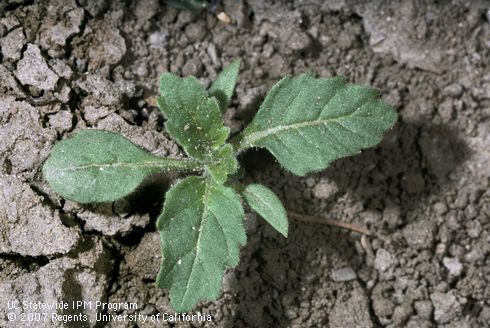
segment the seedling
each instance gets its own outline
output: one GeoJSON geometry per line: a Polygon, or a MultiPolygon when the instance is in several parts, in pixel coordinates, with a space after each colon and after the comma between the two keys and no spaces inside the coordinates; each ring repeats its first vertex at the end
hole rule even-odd
{"type": "Polygon", "coordinates": [[[223,272],[228,267],[235,267],[239,260],[239,250],[246,242],[246,235],[242,222],[244,218],[243,200],[283,236],[288,236],[288,221],[286,212],[278,197],[268,188],[258,183],[240,187],[236,173],[238,168],[237,155],[251,148],[264,148],[270,151],[284,168],[300,176],[324,169],[335,159],[360,153],[362,149],[372,147],[380,142],[385,131],[394,125],[398,116],[392,107],[380,100],[376,90],[366,87],[347,83],[342,77],[316,78],[309,74],[303,74],[296,77],[286,76],[271,89],[249,126],[229,142],[230,129],[224,126],[222,115],[230,102],[237,79],[240,61],[235,61],[221,73],[208,90],[193,76],[182,78],[167,72],[161,76],[158,106],[166,118],[165,130],[183,149],[188,157],[181,159],[154,156],[123,137],[110,132],[92,129],[83,130],[56,144],[43,168],[43,174],[54,190],[65,198],[82,203],[109,202],[128,195],[148,176],[158,171],[183,171],[192,174],[174,185],[167,191],[162,212],[157,221],[157,228],[161,235],[163,261],[156,281],[158,286],[170,290],[171,305],[177,311],[189,311],[201,300],[212,300],[218,298],[223,272]]]}

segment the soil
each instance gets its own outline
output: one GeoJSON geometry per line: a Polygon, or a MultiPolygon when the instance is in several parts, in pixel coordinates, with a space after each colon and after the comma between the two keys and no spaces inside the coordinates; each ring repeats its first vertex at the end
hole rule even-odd
{"type": "MultiPolygon", "coordinates": [[[[291,211],[357,224],[373,231],[375,236],[370,237],[320,224],[291,221],[287,240],[247,209],[248,244],[242,249],[240,265],[225,274],[222,296],[217,301],[200,303],[194,311],[213,315],[213,322],[136,323],[132,322],[65,323],[66,327],[428,327],[490,327],[490,3],[486,1],[303,1],[222,0],[213,10],[199,12],[178,11],[157,0],[125,1],[93,0],[8,0],[0,2],[0,327],[33,327],[33,322],[7,321],[7,301],[56,302],[78,300],[110,302],[138,302],[138,310],[119,310],[118,314],[171,312],[166,291],[154,287],[160,261],[160,242],[154,225],[166,190],[179,176],[156,176],[127,198],[112,204],[82,206],[58,197],[41,177],[40,170],[54,143],[82,128],[95,127],[119,132],[158,155],[184,156],[181,149],[163,132],[163,117],[155,106],[159,74],[169,71],[181,75],[196,75],[207,85],[225,65],[237,58],[243,59],[239,82],[226,121],[234,133],[242,129],[253,116],[268,89],[284,75],[309,71],[324,77],[343,75],[351,82],[375,86],[400,114],[399,122],[378,147],[336,162],[324,171],[301,178],[284,171],[265,150],[250,151],[240,158],[246,171],[245,181],[257,181],[272,188],[291,211]],[[222,10],[232,19],[229,25],[216,17],[222,10]]],[[[37,322],[35,327],[59,327],[64,323],[37,322]]],[[[94,319],[97,311],[86,308],[83,313],[94,319]]],[[[60,314],[74,314],[69,308],[60,314]]]]}

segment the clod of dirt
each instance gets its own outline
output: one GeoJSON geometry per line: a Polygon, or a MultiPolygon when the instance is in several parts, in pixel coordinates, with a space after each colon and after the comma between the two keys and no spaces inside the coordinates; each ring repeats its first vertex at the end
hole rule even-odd
{"type": "Polygon", "coordinates": [[[65,227],[62,223],[58,212],[42,204],[43,199],[35,194],[27,184],[12,176],[2,175],[0,181],[0,253],[15,254],[33,256],[61,254],[69,252],[77,243],[80,237],[80,233],[78,229],[65,227]]]}
{"type": "Polygon", "coordinates": [[[17,63],[17,70],[15,71],[15,75],[23,85],[29,85],[45,91],[49,91],[55,88],[58,81],[58,77],[48,66],[38,46],[32,44],[28,44],[26,49],[23,54],[23,58],[17,63]]]}
{"type": "Polygon", "coordinates": [[[458,258],[443,257],[443,262],[444,266],[448,269],[449,273],[454,276],[460,276],[463,270],[463,266],[459,260],[458,258]]]}
{"type": "MultiPolygon", "coordinates": [[[[67,201],[64,206],[64,210],[70,213],[76,213],[78,218],[84,221],[84,231],[98,231],[105,235],[112,236],[119,234],[127,234],[137,227],[145,227],[150,221],[148,214],[132,214],[128,217],[127,217],[131,208],[125,203],[118,214],[116,209],[111,203],[107,203],[88,206],[83,207],[71,201],[67,201]]],[[[119,203],[127,201],[124,200],[120,200],[119,203]]]]}
{"type": "Polygon", "coordinates": [[[117,29],[111,29],[103,25],[101,28],[97,29],[92,38],[92,45],[89,49],[88,54],[89,61],[88,70],[94,72],[103,67],[115,65],[120,62],[126,52],[126,42],[117,29]]]}
{"type": "Polygon", "coordinates": [[[125,259],[127,265],[131,268],[133,273],[143,279],[155,279],[160,268],[161,260],[161,252],[155,251],[155,245],[160,244],[160,236],[158,232],[146,233],[135,249],[126,254],[125,259]]]}
{"type": "Polygon", "coordinates": [[[442,68],[441,63],[441,59],[444,53],[441,48],[432,43],[420,43],[417,39],[421,33],[426,33],[428,23],[424,21],[416,21],[412,18],[423,16],[418,14],[418,10],[425,10],[424,6],[418,6],[413,2],[407,2],[392,7],[383,5],[379,1],[377,5],[369,6],[367,11],[362,12],[364,26],[370,35],[370,45],[375,52],[386,53],[392,54],[399,62],[408,64],[411,69],[415,67],[433,72],[441,72],[442,68]],[[407,26],[412,26],[412,28],[407,28],[407,26]]]}
{"type": "Polygon", "coordinates": [[[5,60],[18,61],[21,57],[21,51],[26,42],[26,39],[22,28],[16,28],[1,39],[0,40],[0,46],[2,54],[5,60]]]}
{"type": "MultiPolygon", "coordinates": [[[[15,300],[47,303],[53,305],[60,302],[70,303],[68,309],[56,310],[45,310],[41,312],[49,312],[48,317],[51,318],[51,313],[57,313],[61,315],[77,315],[81,313],[91,318],[92,324],[83,327],[92,327],[96,326],[95,316],[97,311],[94,307],[81,310],[73,310],[72,302],[85,300],[93,302],[105,300],[111,269],[113,263],[107,250],[98,238],[87,238],[83,243],[82,249],[76,258],[65,257],[53,260],[36,271],[21,275],[9,280],[3,280],[0,284],[0,298],[6,300],[15,300]]],[[[13,321],[7,321],[3,315],[0,319],[0,326],[10,328],[32,327],[32,322],[19,320],[13,321]]],[[[47,320],[36,323],[36,327],[44,328],[59,327],[65,327],[62,321],[56,322],[47,320]]],[[[1,313],[16,313],[20,319],[21,308],[7,310],[7,302],[1,302],[0,307],[1,313]]],[[[31,310],[25,312],[37,312],[40,310],[31,310]]]]}
{"type": "Polygon", "coordinates": [[[11,95],[21,99],[26,97],[24,93],[19,87],[16,82],[13,74],[4,66],[0,64],[0,94],[5,95],[11,95]]]}
{"type": "Polygon", "coordinates": [[[402,233],[407,243],[412,247],[419,250],[423,249],[427,249],[433,246],[434,240],[434,236],[436,229],[435,225],[431,222],[424,220],[419,221],[415,222],[408,225],[403,229],[402,233]]]}
{"type": "Polygon", "coordinates": [[[369,312],[368,304],[368,300],[364,292],[360,288],[356,288],[348,295],[339,295],[335,305],[329,315],[329,327],[333,328],[356,327],[364,327],[368,328],[373,326],[369,312]]]}
{"type": "Polygon", "coordinates": [[[446,293],[435,292],[430,295],[434,308],[434,319],[437,323],[442,324],[449,323],[461,315],[462,310],[462,306],[454,294],[455,294],[453,290],[446,293]]]}
{"type": "Polygon", "coordinates": [[[62,132],[66,131],[72,128],[73,124],[73,115],[71,112],[67,111],[61,111],[49,117],[49,122],[51,126],[52,127],[57,130],[57,131],[62,132]]]}
{"type": "Polygon", "coordinates": [[[51,148],[52,143],[56,140],[56,133],[50,129],[42,128],[40,115],[34,107],[25,102],[19,101],[15,101],[13,97],[0,97],[0,123],[2,127],[0,131],[0,167],[1,172],[8,174],[14,174],[25,179],[32,179],[37,173],[42,164],[47,157],[51,148]]]}
{"type": "Polygon", "coordinates": [[[102,76],[94,74],[90,74],[84,79],[79,80],[75,82],[75,85],[88,94],[88,99],[84,100],[87,104],[114,105],[120,103],[122,95],[121,91],[117,88],[115,84],[102,76]]]}
{"type": "Polygon", "coordinates": [[[84,17],[84,10],[76,5],[75,0],[50,0],[47,9],[46,16],[43,18],[41,27],[40,27],[38,36],[40,46],[47,51],[51,57],[58,57],[64,54],[64,48],[69,38],[80,32],[80,28],[84,17]]]}

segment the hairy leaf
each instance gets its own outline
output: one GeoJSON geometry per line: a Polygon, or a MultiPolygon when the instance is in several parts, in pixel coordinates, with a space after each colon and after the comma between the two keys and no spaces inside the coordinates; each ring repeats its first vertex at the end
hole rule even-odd
{"type": "Polygon", "coordinates": [[[97,130],[82,130],[69,139],[62,140],[54,146],[50,156],[43,166],[43,175],[55,191],[65,198],[82,203],[113,201],[130,193],[142,182],[145,177],[154,172],[165,170],[189,170],[197,168],[196,163],[186,160],[163,158],[152,155],[122,136],[107,131],[97,130]]]}
{"type": "Polygon", "coordinates": [[[237,266],[239,259],[239,247],[245,244],[246,237],[242,222],[244,214],[239,198],[233,190],[215,182],[210,178],[188,177],[177,184],[167,192],[163,210],[157,222],[157,227],[161,234],[163,257],[162,266],[157,279],[157,286],[169,289],[172,308],[179,312],[191,310],[199,300],[212,300],[218,298],[223,274],[227,266],[237,266]]]}
{"type": "Polygon", "coordinates": [[[183,147],[187,154],[199,160],[206,160],[212,152],[224,144],[229,134],[229,129],[223,126],[223,122],[217,101],[214,97],[209,97],[206,91],[200,82],[194,77],[181,78],[170,73],[166,73],[161,76],[160,83],[160,92],[161,96],[158,99],[158,105],[165,115],[167,119],[165,126],[168,133],[183,147]]]}
{"type": "Polygon", "coordinates": [[[282,203],[275,193],[263,185],[257,184],[250,184],[241,192],[250,207],[263,217],[269,224],[279,232],[286,237],[288,236],[288,220],[286,211],[284,208],[282,203]]]}
{"type": "Polygon", "coordinates": [[[308,74],[303,74],[297,77],[286,77],[276,84],[267,95],[256,116],[250,125],[243,133],[238,147],[239,151],[254,146],[267,148],[285,168],[298,175],[304,175],[309,172],[324,169],[333,161],[339,158],[359,153],[362,149],[372,147],[380,142],[385,131],[394,125],[398,116],[392,107],[380,100],[376,90],[363,86],[348,84],[340,77],[318,79],[308,74]]]}
{"type": "Polygon", "coordinates": [[[238,167],[238,161],[236,160],[233,148],[230,144],[226,144],[223,146],[212,155],[212,164],[208,165],[207,168],[213,177],[215,181],[222,183],[226,181],[228,176],[233,174],[237,171],[238,167]]]}
{"type": "Polygon", "coordinates": [[[240,65],[240,60],[236,60],[226,68],[220,73],[218,77],[212,84],[208,91],[209,94],[217,99],[222,113],[225,112],[231,100],[233,94],[237,79],[239,69],[240,65]]]}

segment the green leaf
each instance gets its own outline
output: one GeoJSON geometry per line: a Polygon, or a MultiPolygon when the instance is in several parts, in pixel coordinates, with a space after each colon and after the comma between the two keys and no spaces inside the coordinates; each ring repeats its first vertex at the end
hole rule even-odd
{"type": "Polygon", "coordinates": [[[208,165],[207,168],[215,181],[222,183],[224,183],[229,175],[233,174],[237,171],[238,167],[238,162],[235,156],[233,147],[229,144],[226,144],[217,151],[212,155],[212,164],[208,165]]]}
{"type": "Polygon", "coordinates": [[[236,60],[226,68],[220,73],[218,77],[212,84],[208,91],[209,95],[213,96],[217,99],[222,113],[225,112],[231,100],[234,90],[236,83],[240,65],[240,60],[236,60]]]}
{"type": "Polygon", "coordinates": [[[206,91],[200,82],[194,77],[181,78],[175,75],[168,73],[161,75],[160,84],[160,89],[161,97],[158,98],[158,105],[165,115],[167,119],[165,126],[167,131],[184,149],[190,156],[200,160],[206,160],[212,152],[224,144],[229,134],[229,129],[224,126],[223,122],[217,101],[214,97],[209,97],[206,91]]]}
{"type": "Polygon", "coordinates": [[[229,266],[233,267],[237,265],[239,260],[239,247],[246,243],[246,235],[242,224],[244,213],[239,198],[232,189],[215,182],[210,178],[188,177],[177,184],[167,192],[163,210],[157,222],[157,227],[161,235],[163,255],[162,266],[157,278],[157,285],[162,288],[170,289],[170,296],[172,308],[180,312],[191,310],[200,300],[215,300],[219,295],[222,278],[225,268],[229,266]]]}
{"type": "Polygon", "coordinates": [[[397,114],[391,106],[380,100],[376,90],[363,86],[348,84],[340,77],[317,79],[307,73],[294,78],[286,77],[276,84],[267,95],[255,118],[242,134],[238,148],[238,152],[250,147],[264,147],[270,151],[283,166],[295,174],[301,175],[326,168],[331,162],[339,158],[359,153],[362,149],[372,147],[380,142],[385,131],[394,125],[397,120],[397,114]]]}
{"type": "Polygon", "coordinates": [[[249,205],[254,210],[259,214],[274,228],[284,236],[288,237],[288,220],[286,211],[284,208],[282,203],[275,193],[263,185],[257,184],[249,184],[242,192],[242,194],[249,205]]]}
{"type": "Polygon", "coordinates": [[[198,168],[196,163],[191,161],[157,157],[147,152],[122,136],[107,131],[97,130],[82,130],[69,139],[62,140],[55,145],[49,157],[43,167],[43,175],[53,189],[65,198],[82,203],[102,202],[113,201],[130,193],[149,175],[157,171],[168,170],[190,170],[198,168]]]}

